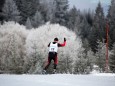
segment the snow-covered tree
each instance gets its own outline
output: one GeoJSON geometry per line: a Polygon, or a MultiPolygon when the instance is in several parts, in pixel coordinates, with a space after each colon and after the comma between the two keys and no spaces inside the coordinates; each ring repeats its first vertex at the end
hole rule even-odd
{"type": "Polygon", "coordinates": [[[64,54],[62,51],[61,54],[62,52],[61,56],[60,57],[62,58],[59,59],[58,70],[59,73],[73,73],[73,67],[74,59],[70,57],[69,50],[68,53],[66,52],[68,54],[64,54]]]}
{"type": "Polygon", "coordinates": [[[35,15],[34,16],[32,22],[32,26],[33,24],[34,28],[36,28],[41,25],[44,24],[44,21],[42,16],[40,12],[36,11],[35,15]]]}
{"type": "Polygon", "coordinates": [[[55,0],[55,7],[56,5],[55,13],[54,13],[52,22],[55,23],[59,23],[60,25],[64,25],[65,26],[66,25],[67,15],[68,4],[68,0],[55,0]]]}
{"type": "Polygon", "coordinates": [[[67,40],[67,45],[63,48],[59,48],[59,53],[58,57],[59,61],[59,72],[64,73],[72,73],[73,71],[73,65],[75,61],[78,57],[79,48],[82,44],[80,38],[72,31],[63,26],[61,26],[57,24],[52,24],[48,23],[45,25],[39,27],[39,28],[28,30],[26,30],[24,26],[18,24],[13,22],[8,22],[3,25],[0,26],[0,70],[2,71],[14,73],[33,73],[41,73],[41,72],[43,68],[46,63],[48,55],[48,49],[47,44],[48,46],[49,42],[53,41],[55,37],[59,37],[58,38],[61,44],[63,41],[64,36],[67,40]],[[63,64],[64,63],[66,64],[63,64]]]}
{"type": "Polygon", "coordinates": [[[73,73],[78,74],[87,74],[91,72],[93,68],[93,64],[94,65],[96,60],[95,57],[94,53],[91,51],[91,49],[84,48],[83,46],[79,49],[78,58],[77,60],[76,58],[74,65],[74,69],[73,73]]]}
{"type": "Polygon", "coordinates": [[[115,43],[113,46],[112,53],[110,54],[109,65],[111,71],[115,73],[115,43]]]}
{"type": "Polygon", "coordinates": [[[55,6],[55,1],[53,0],[40,0],[41,6],[42,4],[42,9],[41,13],[44,15],[42,15],[43,17],[45,22],[50,21],[50,22],[54,19],[52,19],[55,12],[56,7],[55,6]]]}
{"type": "Polygon", "coordinates": [[[4,5],[2,9],[2,14],[5,19],[5,21],[12,21],[19,22],[21,17],[20,14],[19,10],[18,10],[16,5],[14,1],[12,0],[6,0],[4,5]]]}
{"type": "Polygon", "coordinates": [[[26,31],[24,26],[20,26],[20,25],[16,23],[16,24],[13,22],[9,22],[7,23],[6,23],[0,27],[0,57],[1,55],[0,60],[0,66],[1,64],[0,70],[2,70],[6,72],[9,71],[7,72],[16,73],[23,73],[25,69],[24,70],[24,66],[26,62],[26,54],[25,49],[26,51],[25,45],[25,41],[27,34],[26,36],[26,31]]]}
{"type": "Polygon", "coordinates": [[[22,24],[26,24],[25,23],[28,17],[31,18],[33,17],[37,10],[39,10],[40,12],[41,6],[39,2],[39,0],[13,0],[15,1],[17,6],[20,11],[20,16],[21,14],[22,19],[20,23],[22,24]]]}
{"type": "Polygon", "coordinates": [[[95,53],[97,61],[97,66],[98,64],[99,70],[100,72],[104,72],[105,71],[105,67],[106,59],[105,61],[106,55],[106,47],[105,43],[98,41],[98,49],[96,55],[95,53]]]}
{"type": "Polygon", "coordinates": [[[94,22],[93,23],[93,27],[90,35],[89,38],[90,45],[94,53],[95,51],[96,53],[98,44],[97,42],[99,39],[102,43],[103,39],[105,39],[105,31],[106,33],[105,24],[105,19],[103,9],[100,2],[99,2],[97,7],[95,11],[94,22]]]}
{"type": "Polygon", "coordinates": [[[75,6],[71,9],[70,10],[68,14],[68,22],[67,26],[69,29],[73,29],[72,30],[77,32],[78,30],[80,22],[81,24],[80,15],[80,11],[77,10],[75,6]]]}
{"type": "Polygon", "coordinates": [[[87,12],[85,13],[86,19],[89,25],[92,27],[94,18],[94,11],[93,11],[89,8],[87,12]]]}
{"type": "Polygon", "coordinates": [[[100,41],[104,41],[102,40],[104,39],[106,30],[105,29],[105,19],[103,9],[100,2],[99,2],[95,12],[96,12],[94,18],[95,22],[94,20],[93,26],[94,28],[92,29],[97,29],[98,38],[100,41]]]}
{"type": "Polygon", "coordinates": [[[115,26],[115,14],[114,16],[115,12],[115,0],[111,0],[111,5],[110,5],[107,17],[107,20],[109,24],[109,34],[111,42],[110,44],[110,48],[112,48],[113,43],[114,45],[115,39],[115,33],[114,35],[115,31],[115,28],[114,30],[115,26]]]}
{"type": "MultiPolygon", "coordinates": [[[[1,0],[3,1],[0,1],[0,12],[3,12],[2,11],[2,10],[5,0],[1,0]]],[[[0,13],[0,23],[3,22],[4,19],[2,14],[0,13]]]]}
{"type": "MultiPolygon", "coordinates": [[[[59,53],[58,58],[59,59],[59,64],[63,64],[61,63],[60,63],[62,60],[63,59],[67,60],[68,58],[68,61],[66,61],[67,63],[67,65],[71,65],[69,64],[69,58],[74,62],[75,57],[77,60],[78,49],[81,45],[81,41],[78,36],[76,37],[75,33],[71,31],[64,27],[57,24],[47,24],[43,26],[41,26],[38,28],[34,30],[31,30],[31,32],[28,36],[26,42],[27,54],[29,58],[35,58],[34,56],[35,54],[33,53],[37,52],[37,56],[36,57],[38,60],[38,62],[42,60],[40,60],[41,58],[44,62],[43,63],[47,61],[48,53],[48,49],[47,44],[48,46],[49,42],[53,41],[55,37],[58,37],[59,41],[59,42],[63,42],[63,38],[66,37],[67,39],[67,43],[66,47],[62,48],[59,49],[59,53]],[[33,48],[35,44],[36,48],[36,49],[33,48]]],[[[59,67],[65,67],[65,65],[65,64],[61,65],[59,67]]],[[[69,66],[66,66],[67,70],[68,69],[71,67],[69,66]],[[67,68],[68,67],[69,67],[69,68],[67,68]]],[[[58,70],[61,72],[62,72],[64,71],[58,70]]],[[[59,68],[61,69],[63,68],[59,68]]]]}
{"type": "Polygon", "coordinates": [[[27,29],[32,29],[32,26],[30,18],[27,18],[26,24],[25,24],[27,29]]]}
{"type": "Polygon", "coordinates": [[[5,1],[5,0],[2,0],[0,3],[0,13],[2,10],[3,5],[5,1]]]}
{"type": "Polygon", "coordinates": [[[79,31],[79,35],[81,36],[82,40],[84,40],[89,37],[90,31],[91,31],[91,27],[89,25],[87,20],[85,16],[82,17],[84,18],[82,18],[80,23],[78,25],[80,26],[78,27],[79,29],[75,32],[79,31]]]}
{"type": "Polygon", "coordinates": [[[78,58],[75,62],[74,67],[74,73],[76,74],[80,74],[78,73],[82,74],[85,73],[85,69],[87,68],[86,62],[87,63],[86,59],[84,58],[86,58],[86,54],[84,52],[84,48],[80,48],[79,51],[78,58]]]}
{"type": "MultiPolygon", "coordinates": [[[[38,47],[39,46],[36,40],[30,40],[32,41],[28,43],[27,41],[26,43],[27,49],[29,48],[31,49],[27,50],[27,54],[28,58],[30,58],[30,68],[28,72],[31,73],[40,73],[42,69],[43,60],[42,55],[43,54],[40,54],[38,47]],[[32,43],[31,45],[29,44],[32,43]],[[36,71],[37,69],[38,71],[36,71]],[[40,70],[38,70],[38,69],[39,69],[40,70]]],[[[28,40],[28,39],[27,38],[27,40],[28,40]]]]}

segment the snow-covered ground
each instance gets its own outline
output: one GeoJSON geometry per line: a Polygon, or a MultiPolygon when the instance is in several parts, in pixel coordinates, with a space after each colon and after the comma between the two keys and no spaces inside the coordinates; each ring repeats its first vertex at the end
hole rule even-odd
{"type": "Polygon", "coordinates": [[[1,74],[0,77],[0,86],[115,86],[115,74],[97,74],[83,75],[79,75],[65,74],[61,74],[45,75],[11,75],[1,74]]]}

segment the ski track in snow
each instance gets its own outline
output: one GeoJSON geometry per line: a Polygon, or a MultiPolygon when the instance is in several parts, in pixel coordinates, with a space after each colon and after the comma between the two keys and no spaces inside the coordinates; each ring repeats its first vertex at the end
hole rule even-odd
{"type": "Polygon", "coordinates": [[[44,75],[13,75],[1,74],[0,77],[0,86],[115,86],[115,74],[95,74],[85,75],[81,75],[65,74],[60,74],[44,75]]]}

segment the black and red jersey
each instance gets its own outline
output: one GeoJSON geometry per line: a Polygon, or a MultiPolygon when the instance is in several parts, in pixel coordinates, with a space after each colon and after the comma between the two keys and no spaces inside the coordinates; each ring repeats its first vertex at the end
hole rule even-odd
{"type": "MultiPolygon", "coordinates": [[[[58,43],[58,47],[64,47],[66,45],[66,41],[63,42],[65,43],[60,44],[62,43],[58,43]]],[[[58,42],[53,42],[51,43],[56,44],[58,42]]],[[[49,48],[50,46],[51,41],[48,45],[49,48]]]]}

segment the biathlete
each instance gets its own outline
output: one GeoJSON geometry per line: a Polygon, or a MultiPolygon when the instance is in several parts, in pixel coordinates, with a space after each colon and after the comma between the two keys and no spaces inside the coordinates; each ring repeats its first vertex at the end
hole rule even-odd
{"type": "Polygon", "coordinates": [[[48,58],[48,62],[44,69],[45,74],[46,72],[46,71],[48,68],[52,60],[54,61],[54,68],[53,73],[57,72],[56,71],[56,69],[58,62],[58,58],[57,53],[58,55],[57,51],[58,53],[58,47],[64,47],[66,44],[66,38],[64,38],[64,42],[61,44],[62,43],[58,43],[58,38],[54,38],[54,41],[49,43],[48,45],[49,49],[48,58]]]}

